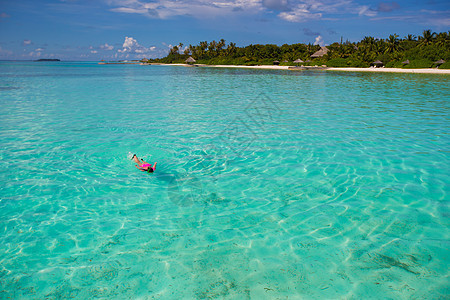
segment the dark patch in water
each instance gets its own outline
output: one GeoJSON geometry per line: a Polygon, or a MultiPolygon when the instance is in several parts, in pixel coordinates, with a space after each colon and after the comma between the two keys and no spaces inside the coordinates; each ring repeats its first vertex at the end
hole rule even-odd
{"type": "Polygon", "coordinates": [[[88,127],[80,128],[76,128],[72,129],[72,131],[77,132],[81,132],[93,130],[99,128],[98,126],[86,126],[88,127]]]}
{"type": "Polygon", "coordinates": [[[210,283],[208,288],[204,290],[197,290],[196,292],[196,296],[200,299],[212,299],[226,297],[224,296],[230,295],[230,291],[235,289],[237,288],[236,284],[225,279],[221,280],[218,280],[220,281],[210,283]]]}
{"type": "MultiPolygon", "coordinates": [[[[385,268],[396,267],[400,268],[408,272],[416,275],[421,274],[411,269],[411,266],[405,263],[403,263],[391,257],[381,254],[375,254],[375,257],[373,258],[374,262],[378,263],[381,267],[385,268]]],[[[415,256],[413,260],[410,255],[409,257],[412,262],[415,262],[415,256]]]]}
{"type": "Polygon", "coordinates": [[[13,90],[21,89],[21,87],[0,87],[0,91],[4,91],[13,90]]]}

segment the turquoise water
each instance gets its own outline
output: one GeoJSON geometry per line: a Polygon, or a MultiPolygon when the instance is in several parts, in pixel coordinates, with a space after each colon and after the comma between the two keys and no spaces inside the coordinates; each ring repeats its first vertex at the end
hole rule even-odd
{"type": "Polygon", "coordinates": [[[365,299],[369,298],[434,299],[449,297],[449,247],[450,141],[449,137],[450,77],[441,75],[344,73],[273,71],[72,63],[1,62],[0,72],[0,298],[29,299],[92,298],[131,299],[365,299]],[[141,173],[126,156],[130,151],[159,166],[154,174],[141,173]]]}

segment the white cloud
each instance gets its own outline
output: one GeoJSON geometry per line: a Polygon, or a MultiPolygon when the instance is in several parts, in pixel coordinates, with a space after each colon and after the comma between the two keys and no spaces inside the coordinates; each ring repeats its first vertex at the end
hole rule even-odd
{"type": "Polygon", "coordinates": [[[99,52],[95,50],[91,50],[90,53],[95,54],[99,52]]]}
{"type": "Polygon", "coordinates": [[[352,0],[302,0],[297,2],[297,4],[289,9],[277,15],[282,19],[291,22],[303,22],[315,19],[321,19],[326,14],[357,14],[361,16],[366,16],[373,17],[378,13],[368,6],[363,6],[359,5],[352,0]]]}
{"type": "Polygon", "coordinates": [[[149,11],[144,9],[139,9],[124,7],[117,7],[119,8],[110,9],[115,12],[130,13],[145,14],[149,11]]]}
{"type": "Polygon", "coordinates": [[[366,16],[373,17],[377,15],[377,12],[369,7],[370,6],[361,6],[360,8],[359,6],[358,14],[361,16],[366,16]]]}
{"type": "Polygon", "coordinates": [[[153,47],[147,48],[139,44],[136,39],[135,39],[131,37],[125,37],[125,40],[122,46],[122,49],[118,49],[118,52],[123,53],[142,54],[147,53],[156,49],[156,47],[153,47]]]}
{"type": "Polygon", "coordinates": [[[212,18],[216,16],[225,15],[238,12],[253,13],[263,10],[261,0],[219,0],[215,1],[205,0],[158,0],[150,2],[146,2],[141,0],[130,0],[126,1],[120,0],[109,0],[110,5],[118,7],[111,8],[111,11],[125,13],[141,14],[153,18],[159,18],[164,19],[175,16],[187,15],[202,18],[208,17],[212,18]]]}
{"type": "Polygon", "coordinates": [[[122,47],[124,48],[122,49],[118,49],[118,52],[130,52],[135,51],[135,48],[140,46],[137,41],[137,40],[131,37],[125,37],[125,40],[122,47]]]}
{"type": "Polygon", "coordinates": [[[448,15],[448,11],[443,11],[443,14],[439,15],[433,14],[436,12],[421,10],[419,14],[416,15],[414,14],[398,16],[376,17],[370,19],[376,21],[391,20],[405,22],[415,22],[421,24],[427,25],[432,25],[440,27],[450,27],[450,18],[446,16],[448,15]],[[432,15],[427,14],[428,11],[432,15]]]}
{"type": "Polygon", "coordinates": [[[137,41],[137,40],[131,37],[126,37],[124,42],[123,44],[123,48],[131,48],[138,47],[140,46],[137,41]]]}
{"type": "Polygon", "coordinates": [[[32,41],[30,40],[23,40],[23,46],[31,45],[32,43],[32,41]]]}
{"type": "Polygon", "coordinates": [[[228,16],[232,14],[240,14],[244,16],[261,13],[278,13],[278,17],[286,21],[293,22],[304,22],[309,20],[320,19],[327,14],[339,14],[337,15],[350,14],[373,17],[378,12],[366,5],[361,5],[355,2],[359,0],[211,0],[155,0],[151,1],[141,0],[107,0],[111,7],[110,11],[132,14],[140,14],[152,18],[165,19],[176,16],[189,16],[197,18],[214,18],[218,16],[228,16]]]}
{"type": "Polygon", "coordinates": [[[311,11],[316,11],[324,13],[331,13],[335,14],[348,13],[354,10],[354,8],[359,6],[352,0],[318,0],[320,1],[312,0],[305,0],[300,2],[302,2],[308,6],[311,11]]]}
{"type": "Polygon", "coordinates": [[[34,50],[37,52],[41,52],[45,50],[42,48],[38,48],[34,50]]]}
{"type": "Polygon", "coordinates": [[[106,42],[105,44],[100,46],[100,49],[104,50],[108,50],[109,51],[114,49],[114,46],[110,45],[109,46],[106,42]]]}
{"type": "Polygon", "coordinates": [[[264,6],[272,10],[281,11],[288,9],[288,1],[286,0],[262,0],[263,7],[264,6]]]}
{"type": "Polygon", "coordinates": [[[420,11],[421,13],[438,14],[448,14],[446,15],[450,14],[450,10],[441,10],[443,11],[433,10],[421,9],[420,11]]]}
{"type": "Polygon", "coordinates": [[[321,35],[318,35],[315,39],[314,45],[318,45],[322,46],[324,45],[324,41],[321,35]]]}
{"type": "Polygon", "coordinates": [[[30,57],[40,57],[41,56],[41,52],[33,52],[33,51],[28,54],[30,57]]]}
{"type": "Polygon", "coordinates": [[[309,10],[307,5],[305,4],[301,4],[296,7],[290,11],[286,12],[283,12],[278,15],[280,18],[290,22],[304,22],[313,19],[318,19],[322,17],[322,13],[313,13],[309,10]]]}

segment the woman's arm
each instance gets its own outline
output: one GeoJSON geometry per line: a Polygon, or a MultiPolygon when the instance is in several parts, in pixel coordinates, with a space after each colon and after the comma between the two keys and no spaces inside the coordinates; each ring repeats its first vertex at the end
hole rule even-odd
{"type": "Polygon", "coordinates": [[[135,167],[144,172],[145,170],[140,167],[137,165],[135,165],[135,167]]]}
{"type": "Polygon", "coordinates": [[[156,168],[157,162],[155,162],[153,166],[153,170],[157,169],[156,168]]]}

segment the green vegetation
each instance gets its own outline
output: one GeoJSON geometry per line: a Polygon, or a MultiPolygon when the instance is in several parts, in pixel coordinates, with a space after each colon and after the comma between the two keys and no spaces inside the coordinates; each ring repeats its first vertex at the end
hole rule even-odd
{"type": "Polygon", "coordinates": [[[325,65],[335,67],[369,67],[374,61],[379,60],[387,67],[412,68],[425,68],[436,67],[448,69],[450,60],[450,32],[435,33],[430,30],[425,30],[421,36],[417,37],[409,35],[402,39],[396,34],[390,36],[386,39],[377,39],[373,37],[367,37],[356,43],[347,42],[343,43],[334,43],[328,46],[329,52],[322,57],[311,58],[312,54],[321,48],[317,45],[295,44],[278,46],[273,44],[261,45],[251,45],[244,47],[237,47],[235,43],[226,44],[225,40],[208,42],[204,41],[195,46],[189,45],[182,53],[183,43],[171,48],[169,53],[166,57],[159,59],[152,59],[148,62],[159,63],[184,63],[187,58],[191,56],[195,59],[197,64],[247,65],[272,65],[274,61],[279,61],[281,65],[296,65],[293,61],[299,58],[305,62],[299,65],[325,65]],[[445,60],[445,63],[436,66],[435,62],[441,59],[445,60]],[[409,59],[409,65],[403,62],[409,59]]]}
{"type": "Polygon", "coordinates": [[[443,64],[439,66],[439,69],[450,69],[450,61],[448,61],[443,64]]]}
{"type": "Polygon", "coordinates": [[[433,61],[432,61],[428,59],[424,58],[422,59],[418,59],[412,60],[411,59],[410,64],[404,66],[404,68],[429,68],[433,67],[433,61]]]}

